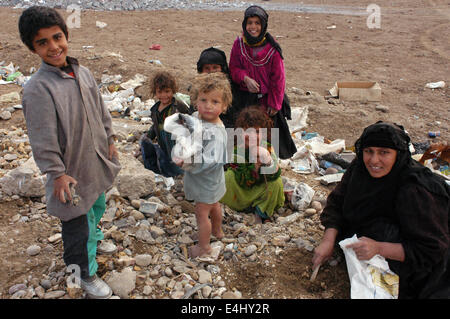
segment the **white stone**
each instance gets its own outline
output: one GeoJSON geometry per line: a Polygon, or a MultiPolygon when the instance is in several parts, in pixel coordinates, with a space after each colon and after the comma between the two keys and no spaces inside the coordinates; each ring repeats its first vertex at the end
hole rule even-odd
{"type": "Polygon", "coordinates": [[[48,240],[51,244],[52,243],[56,242],[62,238],[62,234],[60,233],[56,233],[58,234],[55,234],[48,238],[48,240]]]}
{"type": "Polygon", "coordinates": [[[0,114],[0,118],[3,120],[7,120],[11,119],[12,116],[10,111],[4,110],[6,111],[1,112],[0,114]]]}
{"type": "Polygon", "coordinates": [[[203,269],[200,269],[198,272],[199,277],[198,282],[202,284],[207,283],[212,283],[212,274],[207,271],[203,269]]]}
{"type": "Polygon", "coordinates": [[[142,163],[131,154],[119,152],[119,160],[122,167],[114,183],[122,197],[134,198],[134,199],[147,196],[155,189],[155,174],[151,170],[143,169],[142,163]]]}
{"type": "Polygon", "coordinates": [[[110,286],[114,293],[116,295],[123,299],[129,298],[129,294],[135,289],[136,281],[136,273],[130,267],[125,269],[121,272],[113,271],[106,280],[106,283],[110,286]]]}
{"type": "Polygon", "coordinates": [[[42,175],[32,156],[27,161],[18,167],[10,171],[0,179],[0,187],[5,194],[10,196],[15,195],[26,197],[41,197],[45,195],[45,190],[46,176],[42,175]]]}

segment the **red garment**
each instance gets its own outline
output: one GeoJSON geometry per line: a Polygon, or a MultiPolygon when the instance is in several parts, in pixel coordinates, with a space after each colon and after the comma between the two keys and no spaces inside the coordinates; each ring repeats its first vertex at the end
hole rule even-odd
{"type": "Polygon", "coordinates": [[[242,37],[238,37],[235,41],[231,50],[229,67],[231,75],[233,81],[239,85],[239,90],[248,91],[244,81],[246,75],[255,80],[260,86],[260,91],[263,95],[261,104],[272,108],[278,111],[281,109],[284,96],[285,86],[285,73],[283,60],[277,50],[268,42],[262,47],[251,47],[245,44],[242,37]]]}

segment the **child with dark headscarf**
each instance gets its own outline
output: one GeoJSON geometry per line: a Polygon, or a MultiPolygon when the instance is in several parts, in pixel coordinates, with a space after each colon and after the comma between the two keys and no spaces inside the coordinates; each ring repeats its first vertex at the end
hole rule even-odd
{"type": "Polygon", "coordinates": [[[342,180],[330,194],[320,218],[325,230],[323,240],[315,250],[313,261],[313,268],[317,267],[332,255],[335,244],[343,239],[357,235],[360,241],[347,247],[353,248],[359,260],[368,260],[378,253],[388,261],[390,269],[399,276],[399,298],[450,298],[450,265],[449,257],[450,237],[449,230],[450,188],[443,178],[435,174],[411,158],[409,147],[410,139],[402,126],[380,121],[367,127],[355,144],[355,148],[357,156],[345,173],[342,180]]]}
{"type": "Polygon", "coordinates": [[[279,129],[279,157],[283,159],[290,158],[296,151],[296,147],[292,139],[286,119],[291,119],[289,102],[285,92],[285,74],[282,51],[281,47],[267,30],[268,22],[268,14],[264,9],[258,6],[251,6],[246,9],[242,25],[243,33],[235,41],[231,51],[229,67],[232,80],[238,87],[236,99],[236,103],[241,108],[257,104],[261,106],[273,120],[273,127],[279,129]]]}
{"type": "MultiPolygon", "coordinates": [[[[211,47],[202,51],[202,52],[197,63],[197,69],[198,73],[206,73],[221,72],[225,74],[230,82],[232,93],[235,97],[235,93],[238,89],[234,83],[232,82],[225,53],[221,50],[213,47],[211,47]]],[[[237,115],[238,108],[233,99],[232,105],[228,108],[226,112],[221,114],[220,118],[226,128],[230,128],[234,127],[234,123],[237,115]]]]}

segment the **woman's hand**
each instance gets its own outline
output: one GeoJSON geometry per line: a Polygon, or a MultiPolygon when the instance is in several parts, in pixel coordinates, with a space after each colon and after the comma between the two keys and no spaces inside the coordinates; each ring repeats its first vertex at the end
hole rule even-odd
{"type": "Polygon", "coordinates": [[[312,261],[313,265],[313,269],[315,269],[324,262],[331,258],[334,248],[334,241],[324,240],[316,247],[314,251],[314,255],[312,261]]]}
{"type": "Polygon", "coordinates": [[[376,241],[372,239],[365,237],[360,237],[357,242],[346,246],[346,248],[352,248],[355,252],[356,255],[359,260],[368,260],[370,259],[377,254],[379,254],[379,242],[376,241]]]}
{"type": "Polygon", "coordinates": [[[316,247],[314,251],[314,255],[312,260],[313,266],[313,270],[329,259],[332,256],[336,239],[338,232],[338,230],[334,228],[327,228],[324,233],[323,239],[320,244],[316,247]]]}
{"type": "Polygon", "coordinates": [[[67,193],[67,198],[70,202],[72,199],[72,197],[70,189],[70,184],[76,185],[77,181],[72,177],[68,175],[64,174],[54,180],[54,189],[53,193],[62,203],[66,203],[65,193],[67,193]]]}
{"type": "Polygon", "coordinates": [[[247,87],[249,91],[249,92],[254,93],[259,93],[260,89],[260,85],[253,79],[247,76],[244,77],[244,82],[247,87]]]}
{"type": "Polygon", "coordinates": [[[272,117],[277,114],[278,111],[270,107],[267,107],[266,109],[266,113],[271,117],[272,117]]]}

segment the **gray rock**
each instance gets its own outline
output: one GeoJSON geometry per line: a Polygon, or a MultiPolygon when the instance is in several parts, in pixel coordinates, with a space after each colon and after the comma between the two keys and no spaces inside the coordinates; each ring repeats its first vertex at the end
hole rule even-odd
{"type": "Polygon", "coordinates": [[[380,105],[376,105],[375,109],[378,111],[380,111],[384,113],[388,113],[389,112],[389,108],[388,106],[380,105]]]}
{"type": "Polygon", "coordinates": [[[129,298],[129,294],[135,289],[136,283],[136,272],[130,268],[126,268],[121,272],[113,271],[106,280],[106,283],[110,286],[114,293],[116,295],[123,299],[129,298]]]}
{"type": "Polygon", "coordinates": [[[150,232],[148,230],[140,228],[136,233],[136,235],[135,233],[136,239],[152,244],[156,242],[155,241],[152,236],[150,232]]]}
{"type": "Polygon", "coordinates": [[[65,291],[57,290],[55,291],[53,291],[45,293],[44,298],[45,299],[55,299],[60,298],[66,294],[66,292],[65,291]]]}
{"type": "Polygon", "coordinates": [[[248,246],[247,246],[244,251],[244,255],[248,257],[250,256],[257,251],[257,246],[253,244],[248,246]]]}
{"type": "Polygon", "coordinates": [[[4,157],[5,160],[8,161],[12,161],[17,159],[19,157],[15,154],[6,154],[4,157]]]}
{"type": "Polygon", "coordinates": [[[27,197],[41,197],[45,195],[45,187],[46,179],[45,175],[42,175],[32,156],[27,161],[20,166],[10,171],[0,179],[0,186],[4,194],[11,196],[16,195],[27,197]]]}
{"type": "Polygon", "coordinates": [[[135,256],[136,264],[141,267],[146,267],[151,264],[152,258],[152,256],[148,254],[143,254],[135,256]]]}
{"type": "Polygon", "coordinates": [[[121,196],[131,198],[136,198],[148,196],[155,188],[155,174],[150,170],[142,169],[142,163],[140,162],[131,154],[124,153],[120,152],[119,155],[120,162],[122,167],[113,185],[116,186],[121,196]]]}
{"type": "Polygon", "coordinates": [[[6,111],[1,112],[0,114],[0,118],[3,120],[7,120],[11,119],[12,116],[10,111],[4,110],[6,111]]]}
{"type": "Polygon", "coordinates": [[[8,291],[10,295],[12,295],[21,290],[24,290],[28,287],[24,284],[17,284],[12,286],[11,286],[8,291]]]}
{"type": "Polygon", "coordinates": [[[40,286],[46,290],[50,289],[52,286],[51,281],[47,279],[43,279],[42,281],[41,279],[40,286]]]}
{"type": "Polygon", "coordinates": [[[28,247],[26,251],[29,256],[34,256],[39,254],[41,250],[41,247],[37,245],[32,245],[28,247]]]}

